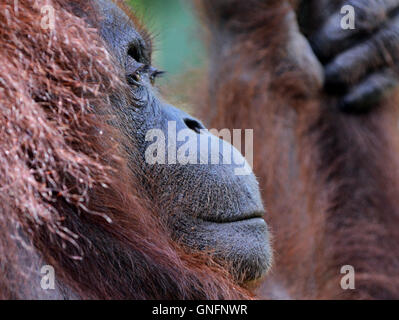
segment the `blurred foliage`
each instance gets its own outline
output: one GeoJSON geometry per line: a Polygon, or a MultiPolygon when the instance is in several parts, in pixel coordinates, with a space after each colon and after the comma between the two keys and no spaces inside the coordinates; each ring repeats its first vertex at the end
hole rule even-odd
{"type": "Polygon", "coordinates": [[[191,5],[191,0],[129,0],[134,12],[143,22],[152,35],[154,47],[153,58],[153,64],[161,70],[166,71],[165,75],[157,81],[158,86],[162,92],[164,98],[170,103],[188,112],[195,112],[190,102],[198,95],[198,85],[202,80],[203,73],[206,58],[205,51],[202,41],[200,31],[200,25],[191,5]]]}
{"type": "Polygon", "coordinates": [[[199,24],[190,4],[190,1],[184,0],[130,0],[131,5],[138,16],[142,18],[145,24],[154,37],[154,64],[161,69],[167,72],[169,76],[181,74],[192,68],[196,68],[202,65],[204,50],[199,33],[199,24]]]}

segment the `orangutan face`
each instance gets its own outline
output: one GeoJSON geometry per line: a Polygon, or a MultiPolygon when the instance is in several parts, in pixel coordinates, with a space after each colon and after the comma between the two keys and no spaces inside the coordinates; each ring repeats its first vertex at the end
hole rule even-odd
{"type": "Polygon", "coordinates": [[[229,266],[236,278],[246,281],[260,278],[270,266],[271,252],[267,226],[263,218],[264,212],[257,181],[244,158],[235,148],[210,134],[201,122],[184,112],[168,104],[161,99],[153,85],[160,72],[151,63],[151,45],[142,30],[136,26],[124,11],[111,1],[101,0],[99,4],[102,17],[101,34],[114,58],[125,72],[127,82],[134,98],[127,103],[114,99],[116,107],[121,110],[124,119],[121,126],[136,146],[136,150],[128,150],[135,167],[143,168],[140,173],[135,173],[143,183],[144,189],[159,209],[159,213],[169,227],[174,239],[180,241],[192,249],[209,251],[218,259],[229,266]],[[183,151],[191,151],[189,156],[183,151]]]}

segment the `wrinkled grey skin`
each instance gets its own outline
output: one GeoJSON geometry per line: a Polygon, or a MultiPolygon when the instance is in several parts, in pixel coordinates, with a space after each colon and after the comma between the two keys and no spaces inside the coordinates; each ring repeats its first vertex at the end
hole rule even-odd
{"type": "MultiPolygon", "coordinates": [[[[206,130],[200,121],[164,102],[159,98],[150,81],[152,69],[147,67],[147,71],[141,73],[141,79],[130,87],[138,102],[127,107],[115,99],[116,106],[121,108],[124,120],[123,129],[132,139],[138,151],[129,150],[134,166],[142,169],[138,174],[146,191],[168,225],[175,240],[181,241],[190,248],[209,251],[222,262],[227,264],[235,277],[243,281],[255,280],[263,276],[270,266],[271,252],[267,225],[263,219],[264,212],[257,181],[252,172],[248,175],[238,176],[233,170],[243,165],[223,164],[222,144],[219,151],[220,164],[148,164],[145,158],[145,152],[152,141],[145,141],[145,136],[149,129],[160,129],[168,137],[168,121],[176,121],[177,133],[189,128],[195,142],[205,138],[210,146],[221,141],[206,130]]],[[[124,69],[129,80],[139,65],[151,65],[149,48],[126,15],[110,1],[102,0],[97,2],[104,18],[101,24],[101,34],[108,45],[111,53],[124,69]]],[[[206,157],[207,147],[196,143],[198,163],[206,157]]],[[[235,164],[245,160],[238,151],[230,146],[230,153],[239,159],[235,164]]],[[[178,149],[184,142],[177,142],[178,149]]]]}

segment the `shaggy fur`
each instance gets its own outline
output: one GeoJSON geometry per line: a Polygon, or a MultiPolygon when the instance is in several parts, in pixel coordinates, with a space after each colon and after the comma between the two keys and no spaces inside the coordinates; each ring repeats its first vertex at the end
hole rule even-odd
{"type": "Polygon", "coordinates": [[[127,143],[121,133],[106,124],[111,121],[117,124],[119,119],[109,102],[109,95],[117,95],[123,99],[131,99],[119,77],[120,72],[114,65],[95,28],[89,26],[86,21],[95,21],[89,7],[82,18],[72,13],[72,9],[88,6],[87,1],[73,1],[74,8],[70,8],[70,1],[52,0],[45,1],[19,0],[17,12],[13,0],[4,0],[0,5],[0,160],[0,298],[35,298],[168,299],[186,299],[195,298],[220,299],[248,297],[247,293],[232,282],[229,275],[207,256],[189,254],[170,240],[170,235],[156,217],[156,210],[141,195],[140,184],[136,182],[126,164],[126,156],[121,145],[127,143]],[[57,288],[53,296],[44,296],[40,288],[39,271],[43,264],[51,264],[56,270],[57,288]],[[56,13],[55,30],[44,30],[40,28],[41,16],[40,8],[45,4],[52,5],[56,13]]]}

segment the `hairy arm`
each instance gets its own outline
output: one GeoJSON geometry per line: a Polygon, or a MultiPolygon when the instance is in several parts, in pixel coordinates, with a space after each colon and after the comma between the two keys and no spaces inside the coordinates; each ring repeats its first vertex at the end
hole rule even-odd
{"type": "Polygon", "coordinates": [[[275,236],[276,261],[274,271],[266,280],[260,291],[267,297],[284,298],[398,297],[399,292],[399,253],[395,248],[399,238],[396,226],[398,222],[397,150],[397,98],[390,90],[396,86],[397,46],[397,23],[392,11],[399,6],[395,1],[336,1],[332,7],[321,1],[317,4],[321,14],[297,24],[295,9],[301,18],[310,10],[299,1],[240,1],[236,0],[216,1],[201,1],[209,27],[211,60],[208,104],[212,125],[219,127],[254,129],[255,166],[269,213],[266,218],[270,223],[275,236]],[[362,22],[357,30],[338,30],[337,19],[339,6],[348,3],[353,5],[362,22]],[[352,265],[356,272],[356,290],[343,291],[340,286],[340,270],[343,265],[352,265]],[[362,10],[375,4],[375,9],[387,13],[378,23],[373,20],[372,11],[362,10]],[[366,31],[359,27],[373,21],[373,28],[366,31]],[[347,114],[355,111],[362,114],[347,114]]]}

